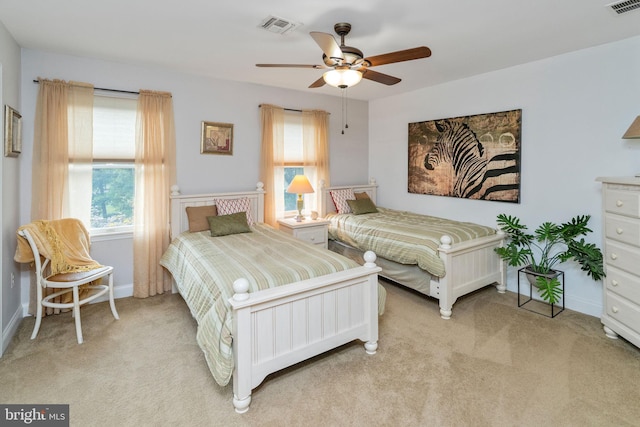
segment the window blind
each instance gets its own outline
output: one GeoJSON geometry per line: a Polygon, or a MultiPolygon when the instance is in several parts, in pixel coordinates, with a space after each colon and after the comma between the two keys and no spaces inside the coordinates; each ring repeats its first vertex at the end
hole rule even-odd
{"type": "Polygon", "coordinates": [[[93,136],[93,155],[94,161],[107,160],[133,160],[135,156],[135,136],[137,101],[135,98],[120,98],[94,95],[93,136]]]}

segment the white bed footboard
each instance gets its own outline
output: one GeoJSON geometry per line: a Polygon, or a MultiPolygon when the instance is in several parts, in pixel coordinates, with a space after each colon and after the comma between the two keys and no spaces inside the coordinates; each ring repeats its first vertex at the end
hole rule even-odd
{"type": "Polygon", "coordinates": [[[504,239],[504,234],[501,230],[494,235],[476,239],[451,246],[451,239],[447,236],[442,236],[438,254],[445,264],[446,274],[444,278],[432,279],[430,295],[439,299],[440,314],[443,319],[450,319],[452,312],[452,306],[459,297],[493,283],[497,284],[498,292],[502,293],[506,292],[506,269],[504,263],[493,249],[501,246],[504,239]]]}
{"type": "Polygon", "coordinates": [[[235,365],[233,375],[234,406],[237,413],[247,412],[251,399],[251,391],[261,383],[267,375],[357,339],[364,341],[367,354],[375,354],[378,340],[378,273],[381,269],[374,264],[375,256],[372,252],[367,252],[365,266],[262,291],[252,294],[247,293],[249,283],[244,279],[238,279],[234,284],[235,295],[229,300],[233,310],[233,349],[235,365]]]}

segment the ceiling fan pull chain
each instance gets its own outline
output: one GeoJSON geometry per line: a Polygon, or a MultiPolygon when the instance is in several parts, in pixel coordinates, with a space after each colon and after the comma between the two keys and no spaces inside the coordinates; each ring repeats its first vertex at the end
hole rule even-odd
{"type": "Polygon", "coordinates": [[[345,88],[345,125],[345,129],[347,129],[349,128],[348,121],[348,94],[347,92],[348,88],[345,88]]]}
{"type": "Polygon", "coordinates": [[[346,90],[347,92],[347,87],[343,87],[342,89],[341,87],[342,113],[342,130],[341,132],[344,136],[344,129],[348,129],[347,117],[348,111],[348,102],[347,95],[346,90]]]}

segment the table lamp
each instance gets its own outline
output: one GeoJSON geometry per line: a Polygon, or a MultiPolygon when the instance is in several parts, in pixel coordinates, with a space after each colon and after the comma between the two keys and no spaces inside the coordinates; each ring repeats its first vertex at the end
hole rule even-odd
{"type": "Polygon", "coordinates": [[[640,139],[640,116],[638,116],[632,123],[628,130],[625,133],[622,137],[624,139],[640,139]]]}
{"type": "Polygon", "coordinates": [[[295,218],[296,222],[301,222],[303,220],[302,211],[304,203],[303,198],[303,194],[314,193],[314,190],[306,176],[302,175],[296,175],[291,182],[286,191],[288,193],[294,193],[298,195],[297,200],[297,205],[298,214],[295,218]]]}
{"type": "MultiPolygon", "coordinates": [[[[637,116],[628,129],[622,137],[622,139],[640,139],[640,116],[637,116]]],[[[636,173],[635,176],[636,178],[640,178],[640,173],[636,173]]]]}

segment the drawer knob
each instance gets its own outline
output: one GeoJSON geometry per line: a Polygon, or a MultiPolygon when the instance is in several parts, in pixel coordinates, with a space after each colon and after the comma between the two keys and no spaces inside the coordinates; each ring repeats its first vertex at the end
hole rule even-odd
{"type": "Polygon", "coordinates": [[[624,203],[622,202],[624,201],[618,200],[616,202],[616,206],[618,207],[622,207],[624,203]]]}
{"type": "Polygon", "coordinates": [[[612,312],[614,313],[618,313],[619,311],[618,307],[614,306],[612,308],[612,312]]]}
{"type": "Polygon", "coordinates": [[[618,284],[617,280],[612,280],[611,283],[613,287],[618,286],[619,282],[618,284]]]}
{"type": "Polygon", "coordinates": [[[315,240],[315,237],[311,237],[310,240],[313,241],[315,240]]]}
{"type": "Polygon", "coordinates": [[[621,228],[616,228],[616,232],[619,236],[620,235],[623,233],[623,229],[621,228]]]}
{"type": "Polygon", "coordinates": [[[618,258],[617,254],[613,253],[611,253],[611,256],[610,256],[612,260],[616,260],[618,258]]]}

